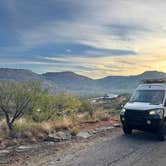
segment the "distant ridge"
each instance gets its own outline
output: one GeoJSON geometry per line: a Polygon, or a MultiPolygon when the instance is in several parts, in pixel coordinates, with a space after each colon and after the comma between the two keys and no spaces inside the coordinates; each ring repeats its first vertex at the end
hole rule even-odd
{"type": "Polygon", "coordinates": [[[47,73],[43,74],[44,77],[52,81],[60,87],[69,91],[81,93],[81,92],[90,93],[103,93],[103,94],[108,92],[117,93],[128,93],[132,92],[141,81],[141,80],[146,79],[165,79],[166,77],[166,73],[162,72],[154,71],[147,71],[141,74],[130,76],[109,76],[99,79],[92,79],[85,76],[78,75],[73,72],[55,72],[47,73]]]}
{"type": "Polygon", "coordinates": [[[30,70],[24,69],[14,69],[4,68],[0,68],[0,80],[8,80],[19,81],[34,80],[41,80],[42,78],[41,76],[35,73],[30,70]]]}
{"type": "Polygon", "coordinates": [[[52,72],[46,73],[42,75],[45,79],[53,81],[59,87],[64,90],[68,91],[77,92],[77,91],[81,93],[82,92],[90,91],[95,88],[95,81],[92,79],[85,76],[79,75],[73,72],[67,71],[65,72],[52,72]]]}
{"type": "Polygon", "coordinates": [[[41,82],[43,88],[51,88],[55,89],[56,87],[55,83],[51,82],[53,81],[47,80],[40,75],[31,71],[32,70],[22,69],[16,69],[4,68],[0,68],[0,81],[12,81],[19,82],[32,81],[36,81],[41,82]]]}
{"type": "Polygon", "coordinates": [[[46,87],[51,87],[52,89],[56,88],[57,91],[65,91],[79,95],[97,94],[114,93],[128,93],[132,92],[141,81],[141,80],[146,79],[166,79],[166,73],[162,72],[154,71],[147,71],[141,74],[130,76],[109,76],[99,79],[92,79],[88,77],[80,75],[70,71],[60,72],[48,72],[40,75],[33,72],[29,70],[23,69],[16,69],[0,68],[0,81],[9,80],[17,81],[17,82],[30,80],[39,81],[46,87]]]}

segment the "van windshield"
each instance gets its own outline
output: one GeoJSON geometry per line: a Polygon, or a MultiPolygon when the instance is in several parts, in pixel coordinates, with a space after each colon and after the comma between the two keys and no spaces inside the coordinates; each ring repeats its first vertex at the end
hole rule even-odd
{"type": "Polygon", "coordinates": [[[149,103],[154,105],[158,105],[163,103],[164,96],[165,92],[164,90],[136,90],[136,91],[131,98],[129,102],[140,102],[149,103]]]}

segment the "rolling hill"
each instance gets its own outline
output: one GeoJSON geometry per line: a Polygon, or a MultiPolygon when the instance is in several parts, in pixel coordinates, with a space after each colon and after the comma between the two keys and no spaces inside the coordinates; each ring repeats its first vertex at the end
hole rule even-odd
{"type": "Polygon", "coordinates": [[[155,71],[147,71],[143,73],[138,75],[128,76],[110,76],[99,79],[93,79],[70,72],[57,72],[47,73],[43,74],[43,75],[45,79],[53,81],[57,86],[69,91],[76,93],[89,93],[94,94],[92,93],[98,94],[102,94],[110,92],[115,93],[121,93],[132,92],[140,82],[143,79],[149,79],[166,78],[166,73],[155,71]]]}
{"type": "Polygon", "coordinates": [[[51,88],[52,90],[52,92],[54,92],[56,87],[55,83],[49,80],[47,80],[40,75],[33,72],[29,70],[21,69],[12,69],[4,68],[0,68],[0,82],[5,81],[12,81],[19,82],[32,81],[36,81],[40,82],[43,88],[51,88]]]}
{"type": "Polygon", "coordinates": [[[103,86],[101,87],[105,90],[108,89],[112,92],[117,93],[121,93],[132,92],[143,79],[161,79],[166,78],[166,73],[155,71],[147,71],[143,73],[138,75],[128,76],[109,76],[101,79],[95,80],[97,81],[99,86],[103,86]]]}
{"type": "Polygon", "coordinates": [[[166,80],[166,73],[162,72],[154,71],[147,71],[143,73],[138,75],[128,76],[110,76],[99,79],[92,79],[85,76],[79,75],[73,72],[68,71],[66,72],[50,72],[42,74],[41,75],[33,72],[29,70],[19,69],[12,69],[0,68],[0,81],[9,80],[16,81],[16,82],[33,80],[34,81],[39,81],[41,82],[43,87],[48,87],[52,89],[54,91],[56,88],[56,92],[63,92],[61,91],[70,92],[79,95],[90,95],[94,94],[98,95],[108,93],[129,93],[133,91],[142,79],[156,79],[165,78],[166,80]]]}
{"type": "Polygon", "coordinates": [[[94,85],[96,84],[95,80],[92,79],[81,75],[79,75],[75,73],[67,71],[68,72],[52,72],[46,73],[42,75],[45,79],[50,80],[56,84],[57,86],[65,91],[68,91],[76,93],[81,93],[94,91],[96,89],[97,91],[98,86],[94,85]]]}

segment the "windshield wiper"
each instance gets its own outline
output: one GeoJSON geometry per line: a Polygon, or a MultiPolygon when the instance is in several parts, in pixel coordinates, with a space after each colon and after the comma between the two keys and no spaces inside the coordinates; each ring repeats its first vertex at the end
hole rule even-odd
{"type": "Polygon", "coordinates": [[[162,103],[151,103],[153,102],[149,103],[151,105],[160,105],[162,103]]]}

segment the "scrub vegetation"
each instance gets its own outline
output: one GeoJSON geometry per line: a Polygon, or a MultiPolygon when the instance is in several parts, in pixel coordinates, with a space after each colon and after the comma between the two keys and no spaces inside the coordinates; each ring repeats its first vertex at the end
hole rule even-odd
{"type": "Polygon", "coordinates": [[[56,131],[61,131],[65,130],[71,133],[71,135],[75,135],[79,132],[81,123],[88,122],[106,121],[113,117],[117,117],[120,106],[125,102],[127,97],[124,95],[120,96],[116,99],[114,99],[105,103],[93,103],[88,99],[80,99],[72,95],[66,93],[54,95],[50,94],[48,90],[44,90],[39,82],[24,82],[20,83],[12,82],[4,82],[0,84],[0,116],[1,120],[0,125],[1,140],[7,138],[26,139],[30,141],[35,141],[42,140],[46,134],[52,133],[56,131]]]}

